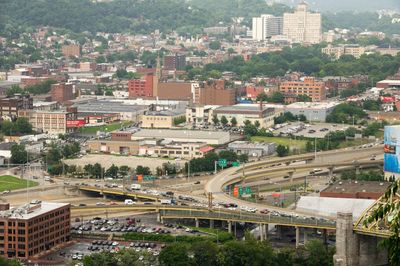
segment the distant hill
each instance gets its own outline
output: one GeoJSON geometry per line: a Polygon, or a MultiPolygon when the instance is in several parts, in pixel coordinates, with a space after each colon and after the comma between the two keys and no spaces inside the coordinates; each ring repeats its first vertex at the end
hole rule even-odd
{"type": "MultiPolygon", "coordinates": [[[[312,10],[327,11],[334,12],[347,10],[363,12],[364,11],[374,11],[382,9],[387,9],[400,11],[400,0],[310,0],[306,1],[310,6],[312,10]]],[[[275,0],[275,2],[286,4],[293,7],[301,0],[275,0]]]]}

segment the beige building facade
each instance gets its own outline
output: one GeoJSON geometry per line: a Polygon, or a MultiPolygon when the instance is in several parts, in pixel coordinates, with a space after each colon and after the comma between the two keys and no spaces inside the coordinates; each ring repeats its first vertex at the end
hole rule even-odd
{"type": "Polygon", "coordinates": [[[311,44],[320,43],[322,36],[321,17],[321,13],[312,13],[308,11],[308,7],[306,3],[303,2],[298,5],[296,10],[292,13],[284,13],[283,20],[283,33],[291,42],[296,43],[307,43],[311,44]]]}
{"type": "Polygon", "coordinates": [[[350,55],[356,57],[354,58],[359,58],[364,54],[366,50],[365,47],[362,47],[358,45],[349,45],[333,46],[329,44],[326,48],[322,48],[322,53],[329,55],[330,55],[336,59],[338,59],[343,55],[350,55]]]}
{"type": "Polygon", "coordinates": [[[57,111],[35,110],[20,110],[18,113],[19,117],[23,117],[27,118],[29,122],[32,126],[33,130],[49,134],[62,134],[74,132],[75,127],[67,127],[67,121],[76,119],[76,114],[71,112],[63,111],[57,111]]]}

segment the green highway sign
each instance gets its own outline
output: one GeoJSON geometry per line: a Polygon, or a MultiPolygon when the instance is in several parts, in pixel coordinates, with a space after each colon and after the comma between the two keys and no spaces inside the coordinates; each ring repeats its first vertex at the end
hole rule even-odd
{"type": "Polygon", "coordinates": [[[238,162],[232,162],[232,166],[237,167],[241,166],[240,165],[240,163],[238,162]]]}
{"type": "Polygon", "coordinates": [[[226,167],[227,165],[227,160],[225,159],[219,159],[218,161],[218,165],[221,167],[226,167]]]}
{"type": "Polygon", "coordinates": [[[252,192],[251,187],[246,187],[245,189],[245,193],[248,194],[252,194],[252,192]]]}

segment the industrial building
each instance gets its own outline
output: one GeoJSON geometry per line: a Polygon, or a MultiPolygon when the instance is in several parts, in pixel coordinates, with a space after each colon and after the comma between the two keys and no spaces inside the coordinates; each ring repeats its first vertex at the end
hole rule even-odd
{"type": "Polygon", "coordinates": [[[68,124],[68,121],[76,121],[76,113],[74,112],[59,110],[50,111],[44,110],[20,110],[18,113],[19,117],[23,117],[27,118],[29,122],[32,126],[33,130],[49,134],[64,134],[74,132],[76,128],[72,124],[68,124]]]}
{"type": "Polygon", "coordinates": [[[0,229],[2,233],[0,236],[0,255],[9,258],[28,259],[38,254],[51,249],[70,240],[70,203],[39,202],[29,203],[18,208],[10,209],[9,204],[0,204],[0,229]]]}
{"type": "Polygon", "coordinates": [[[326,117],[330,114],[339,103],[335,102],[312,103],[310,102],[297,102],[286,106],[284,110],[293,114],[294,115],[304,115],[308,121],[313,122],[324,122],[326,121],[326,117]]]}
{"type": "Polygon", "coordinates": [[[217,116],[220,122],[223,116],[228,120],[229,125],[232,118],[235,118],[237,122],[237,126],[244,126],[244,122],[248,120],[255,125],[256,121],[260,124],[260,128],[268,128],[274,125],[275,110],[272,108],[266,107],[262,104],[239,104],[231,106],[223,106],[218,108],[213,111],[213,114],[217,116]]]}
{"type": "Polygon", "coordinates": [[[94,115],[117,114],[121,120],[129,120],[138,122],[141,114],[142,116],[148,108],[148,106],[144,104],[139,104],[135,102],[131,102],[128,100],[109,100],[105,99],[103,100],[91,99],[83,101],[77,102],[72,106],[79,108],[77,109],[79,110],[78,117],[80,113],[84,113],[88,115],[91,113],[94,115]]]}
{"type": "Polygon", "coordinates": [[[199,105],[201,106],[192,106],[187,108],[186,111],[186,121],[187,123],[191,123],[195,125],[201,124],[206,125],[213,122],[212,121],[213,115],[213,111],[220,106],[216,105],[209,105],[203,106],[199,105]]]}
{"type": "Polygon", "coordinates": [[[112,132],[111,135],[111,139],[107,139],[93,140],[88,141],[88,145],[90,152],[95,153],[117,154],[124,155],[138,155],[139,151],[139,142],[131,139],[133,133],[127,132],[112,132]]]}
{"type": "Polygon", "coordinates": [[[363,181],[347,180],[342,181],[338,181],[330,185],[325,189],[320,192],[320,196],[323,197],[345,198],[366,199],[372,199],[376,200],[384,194],[387,188],[390,184],[390,182],[384,181],[363,181]]]}
{"type": "Polygon", "coordinates": [[[161,129],[142,129],[132,134],[132,140],[155,139],[163,139],[170,142],[202,142],[206,143],[210,145],[221,145],[230,142],[230,132],[212,131],[190,130],[183,130],[161,129]]]}
{"type": "Polygon", "coordinates": [[[255,142],[241,141],[236,141],[228,144],[228,149],[234,152],[239,155],[242,154],[246,154],[250,157],[259,157],[268,156],[274,154],[276,149],[276,143],[255,142]]]}
{"type": "Polygon", "coordinates": [[[184,118],[185,116],[185,110],[183,109],[172,109],[168,110],[154,111],[149,111],[140,117],[141,127],[142,128],[165,128],[169,129],[175,127],[175,119],[184,118]]]}
{"type": "Polygon", "coordinates": [[[163,145],[162,144],[158,145],[148,145],[150,144],[141,145],[139,149],[139,155],[157,157],[164,157],[186,159],[201,158],[207,153],[214,150],[214,148],[210,146],[206,143],[200,142],[189,142],[185,143],[181,142],[171,142],[163,145]]]}

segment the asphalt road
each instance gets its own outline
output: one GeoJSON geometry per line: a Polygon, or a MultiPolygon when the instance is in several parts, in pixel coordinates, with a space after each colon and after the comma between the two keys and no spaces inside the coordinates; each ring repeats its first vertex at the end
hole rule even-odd
{"type": "MultiPolygon", "coordinates": [[[[253,203],[235,198],[226,194],[222,191],[222,187],[227,183],[239,175],[235,173],[239,170],[236,168],[230,168],[224,171],[223,171],[216,175],[205,184],[205,192],[211,192],[213,196],[213,201],[216,202],[235,203],[239,206],[245,206],[261,210],[263,209],[276,210],[285,213],[294,213],[285,209],[268,206],[263,204],[253,203]]],[[[311,165],[314,163],[319,164],[317,163],[338,162],[347,162],[355,160],[367,159],[373,155],[378,155],[383,153],[381,145],[370,148],[350,148],[339,150],[318,153],[315,161],[311,165]]],[[[300,175],[308,172],[310,170],[304,170],[303,173],[299,171],[295,175],[300,175]]],[[[268,159],[264,162],[268,163],[268,159]]]]}

